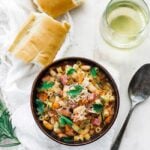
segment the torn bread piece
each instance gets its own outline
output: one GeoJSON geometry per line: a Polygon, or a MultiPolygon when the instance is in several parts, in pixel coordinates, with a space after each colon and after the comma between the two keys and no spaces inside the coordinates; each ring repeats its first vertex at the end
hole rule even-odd
{"type": "Polygon", "coordinates": [[[51,17],[44,13],[32,13],[29,17],[28,19],[21,29],[21,30],[16,37],[12,45],[10,46],[9,51],[15,55],[18,58],[22,60],[27,63],[30,62],[37,63],[41,65],[45,66],[51,63],[55,57],[58,51],[61,47],[70,28],[70,26],[67,22],[63,22],[63,23],[57,21],[51,17]]]}
{"type": "Polygon", "coordinates": [[[77,7],[81,4],[82,4],[83,0],[33,0],[33,1],[36,5],[39,11],[44,12],[51,16],[55,18],[60,16],[64,14],[72,9],[76,8],[77,7]]]}

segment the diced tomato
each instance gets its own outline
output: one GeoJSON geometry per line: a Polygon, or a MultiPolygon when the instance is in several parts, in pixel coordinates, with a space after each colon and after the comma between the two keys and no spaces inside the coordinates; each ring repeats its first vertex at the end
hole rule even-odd
{"type": "Polygon", "coordinates": [[[41,101],[46,101],[48,99],[48,95],[45,93],[38,93],[37,96],[41,101]]]}

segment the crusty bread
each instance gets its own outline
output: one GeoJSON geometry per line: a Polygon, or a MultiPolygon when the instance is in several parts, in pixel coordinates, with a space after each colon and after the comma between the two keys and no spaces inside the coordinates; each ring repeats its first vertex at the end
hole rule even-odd
{"type": "Polygon", "coordinates": [[[43,13],[42,14],[38,13],[32,13],[29,17],[25,24],[23,26],[18,34],[15,39],[12,45],[10,46],[9,51],[14,54],[17,58],[19,58],[25,62],[28,63],[28,62],[32,62],[40,64],[45,66],[52,62],[58,51],[62,45],[69,30],[70,26],[67,22],[61,23],[55,20],[51,17],[43,13]]]}
{"type": "Polygon", "coordinates": [[[59,16],[64,14],[70,10],[75,8],[79,6],[82,2],[82,0],[33,0],[33,1],[36,5],[39,11],[44,12],[51,16],[55,18],[59,16]]]}

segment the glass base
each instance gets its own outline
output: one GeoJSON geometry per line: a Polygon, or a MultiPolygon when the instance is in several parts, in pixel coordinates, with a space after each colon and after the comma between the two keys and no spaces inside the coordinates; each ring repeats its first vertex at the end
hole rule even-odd
{"type": "Polygon", "coordinates": [[[121,43],[114,40],[113,37],[109,37],[109,35],[105,35],[102,30],[101,32],[100,30],[101,34],[101,36],[102,36],[106,43],[113,47],[123,49],[129,49],[134,48],[140,45],[144,40],[144,38],[140,39],[127,43],[121,43]]]}

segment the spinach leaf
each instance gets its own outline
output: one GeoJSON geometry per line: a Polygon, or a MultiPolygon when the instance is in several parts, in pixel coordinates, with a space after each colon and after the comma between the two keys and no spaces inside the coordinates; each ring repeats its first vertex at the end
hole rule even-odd
{"type": "Polygon", "coordinates": [[[45,105],[41,100],[37,99],[36,98],[36,103],[35,101],[38,113],[38,115],[39,115],[43,114],[45,106],[45,105]]]}
{"type": "Polygon", "coordinates": [[[69,90],[67,93],[69,96],[73,97],[73,98],[77,96],[82,92],[83,88],[82,86],[78,85],[74,86],[74,89],[69,90]]]}
{"type": "Polygon", "coordinates": [[[66,125],[72,126],[73,124],[72,120],[71,120],[68,118],[64,116],[60,116],[59,121],[59,125],[62,127],[66,125]]]}
{"type": "Polygon", "coordinates": [[[40,89],[47,90],[50,88],[52,88],[54,86],[54,82],[43,82],[40,88],[40,89]]]}
{"type": "Polygon", "coordinates": [[[92,67],[90,71],[90,74],[94,77],[96,77],[98,72],[98,68],[96,67],[92,67]]]}
{"type": "Polygon", "coordinates": [[[73,68],[71,68],[67,71],[67,75],[70,75],[74,73],[75,72],[77,71],[73,68]]]}
{"type": "Polygon", "coordinates": [[[71,137],[63,137],[62,140],[67,143],[69,143],[73,141],[73,138],[71,137]]]}
{"type": "Polygon", "coordinates": [[[93,109],[96,113],[100,113],[103,109],[103,105],[101,104],[93,104],[93,109]]]}

